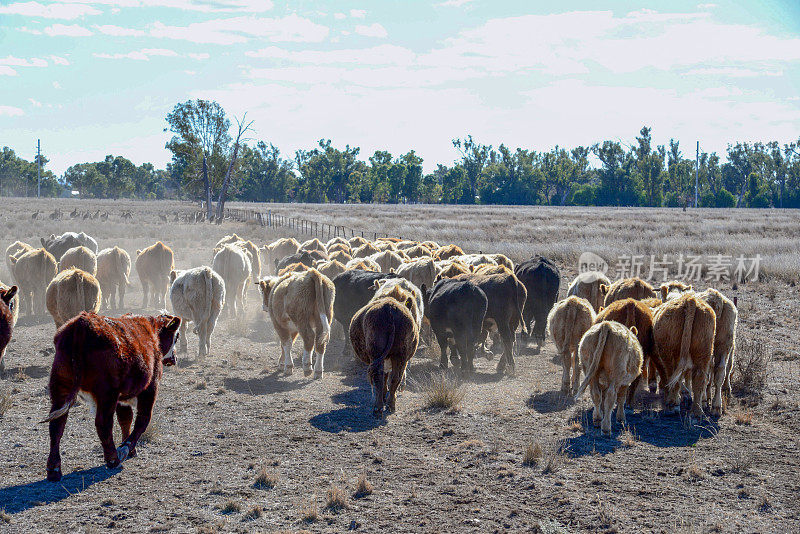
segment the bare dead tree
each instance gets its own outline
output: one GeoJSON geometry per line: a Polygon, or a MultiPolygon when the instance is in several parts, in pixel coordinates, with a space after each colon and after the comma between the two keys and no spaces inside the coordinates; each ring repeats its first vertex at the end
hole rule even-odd
{"type": "Polygon", "coordinates": [[[226,200],[228,188],[233,170],[236,163],[241,142],[247,140],[243,136],[250,130],[254,121],[246,122],[246,112],[241,121],[236,118],[238,129],[234,144],[233,151],[226,174],[221,187],[218,198],[217,205],[216,221],[219,225],[223,220],[224,205],[226,200]]]}

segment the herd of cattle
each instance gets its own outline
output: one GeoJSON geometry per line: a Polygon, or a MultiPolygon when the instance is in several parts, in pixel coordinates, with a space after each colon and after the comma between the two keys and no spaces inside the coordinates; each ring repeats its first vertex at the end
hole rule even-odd
{"type": "Polygon", "coordinates": [[[666,412],[678,412],[684,391],[692,398],[691,415],[702,417],[705,402],[716,416],[721,413],[723,391],[729,393],[737,320],[736,304],[714,289],[698,292],[676,280],[656,289],[638,277],[612,282],[600,272],[580,273],[569,286],[566,298],[557,302],[561,275],[555,263],[538,255],[516,265],[503,254],[466,254],[459,246],[382,237],[371,242],[363,238],[299,241],[287,237],[261,247],[234,234],[215,243],[211,265],[175,271],[173,251],[160,241],[136,253],[134,265],[143,289],[143,308],[164,309],[169,298],[174,315],[106,317],[97,314],[102,309],[123,308],[132,263],[128,252],[116,246],[98,251],[97,241],[83,232],[42,238],[40,249],[19,241],[7,247],[6,260],[16,286],[0,285],[0,365],[19,313],[43,314],[46,307],[56,324],[55,353],[49,382],[51,451],[47,464],[48,480],[61,479],[60,443],[69,410],[79,397],[95,409],[97,430],[109,468],[134,455],[137,442],[149,423],[163,366],[175,364],[175,349],[186,352],[186,325],[190,321],[199,339],[198,359],[209,355],[212,335],[221,312],[236,317],[243,315],[250,281],[257,286],[281,346],[280,369],[285,376],[293,373],[292,344],[299,335],[303,343],[302,364],[305,375],[323,378],[325,351],[336,319],[341,326],[347,355],[352,350],[365,365],[373,393],[373,414],[378,417],[395,409],[397,391],[404,382],[407,365],[421,343],[439,343],[441,368],[453,364],[462,374],[473,372],[476,350],[489,356],[488,339],[503,347],[496,372],[514,374],[517,330],[521,329],[521,343],[535,342],[541,347],[549,330],[563,367],[561,390],[577,399],[588,386],[593,403],[593,423],[609,435],[614,407],[617,421],[625,423],[625,406],[639,387],[662,390],[666,412]],[[115,448],[112,431],[115,412],[122,432],[122,446],[115,448]]]}

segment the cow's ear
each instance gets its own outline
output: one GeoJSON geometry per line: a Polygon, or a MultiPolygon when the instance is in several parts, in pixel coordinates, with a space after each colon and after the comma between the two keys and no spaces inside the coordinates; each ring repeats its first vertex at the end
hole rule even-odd
{"type": "Polygon", "coordinates": [[[605,284],[601,284],[599,288],[601,293],[604,294],[605,294],[608,292],[609,288],[609,286],[605,284]]]}
{"type": "Polygon", "coordinates": [[[137,256],[141,254],[142,252],[142,251],[138,249],[137,248],[136,253],[137,256]]]}
{"type": "Polygon", "coordinates": [[[631,333],[635,336],[638,336],[638,331],[636,327],[635,326],[631,326],[630,329],[631,333]]]}
{"type": "Polygon", "coordinates": [[[602,312],[605,308],[604,306],[600,306],[598,312],[598,314],[602,312]]]}
{"type": "Polygon", "coordinates": [[[405,305],[408,309],[413,310],[413,309],[415,302],[413,298],[409,296],[409,297],[406,298],[405,305]]]}
{"type": "Polygon", "coordinates": [[[176,271],[175,270],[171,270],[169,276],[170,284],[174,283],[176,279],[177,275],[176,271]]]}
{"type": "Polygon", "coordinates": [[[391,273],[395,273],[396,271],[394,267],[391,267],[389,272],[391,273]]]}
{"type": "Polygon", "coordinates": [[[7,304],[11,301],[18,291],[18,287],[15,285],[7,289],[0,289],[0,295],[3,301],[7,304]]]}
{"type": "Polygon", "coordinates": [[[43,247],[46,247],[46,242],[44,238],[40,238],[40,241],[43,247]]]}
{"type": "Polygon", "coordinates": [[[14,256],[9,256],[9,258],[8,258],[11,264],[11,265],[15,265],[17,262],[18,258],[14,256]]]}
{"type": "Polygon", "coordinates": [[[668,295],[669,287],[664,284],[660,285],[660,290],[662,301],[666,301],[668,295]]]}
{"type": "Polygon", "coordinates": [[[693,291],[693,286],[691,285],[689,285],[687,291],[693,291]]]}
{"type": "Polygon", "coordinates": [[[469,266],[469,270],[470,272],[474,272],[475,270],[475,266],[471,264],[469,266]]]}

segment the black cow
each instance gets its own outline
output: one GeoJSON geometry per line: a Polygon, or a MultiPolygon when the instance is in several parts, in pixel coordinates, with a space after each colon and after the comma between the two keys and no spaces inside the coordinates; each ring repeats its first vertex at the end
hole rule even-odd
{"type": "Polygon", "coordinates": [[[355,269],[343,272],[336,276],[332,281],[335,287],[334,312],[334,317],[343,327],[345,343],[342,355],[349,355],[352,349],[349,334],[351,321],[356,312],[367,304],[377,291],[373,287],[376,280],[392,278],[399,278],[395,273],[380,273],[355,269]]]}
{"type": "Polygon", "coordinates": [[[460,366],[463,371],[469,371],[474,369],[475,344],[480,340],[488,304],[487,296],[474,282],[467,280],[441,279],[429,291],[423,283],[422,289],[425,315],[428,319],[441,350],[440,368],[446,369],[448,365],[447,348],[452,338],[450,358],[454,366],[460,366]]]}
{"type": "MultiPolygon", "coordinates": [[[[560,282],[560,273],[558,268],[551,260],[537,255],[515,267],[515,275],[524,285],[527,291],[527,297],[523,311],[523,321],[540,348],[544,343],[547,318],[549,312],[557,300],[560,282]],[[531,321],[535,321],[534,326],[531,327],[531,321]]],[[[528,337],[523,331],[523,340],[527,341],[528,337]]]]}

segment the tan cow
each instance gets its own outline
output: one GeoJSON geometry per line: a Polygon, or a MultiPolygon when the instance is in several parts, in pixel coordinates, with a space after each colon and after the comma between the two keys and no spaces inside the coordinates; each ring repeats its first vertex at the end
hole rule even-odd
{"type": "Polygon", "coordinates": [[[53,255],[42,248],[26,251],[20,255],[10,257],[13,270],[13,275],[20,289],[21,306],[26,309],[28,315],[45,313],[45,296],[48,285],[57,274],[57,262],[53,255]]]}
{"type": "Polygon", "coordinates": [[[603,307],[608,289],[611,284],[608,278],[602,272],[596,271],[589,271],[578,274],[568,287],[567,296],[576,296],[588,300],[593,307],[596,313],[603,307]]]}
{"type": "Polygon", "coordinates": [[[347,244],[339,243],[334,243],[327,247],[327,252],[329,257],[333,254],[337,252],[341,252],[348,255],[352,257],[352,251],[351,247],[347,244]]]}
{"type": "Polygon", "coordinates": [[[432,251],[436,251],[441,248],[439,244],[433,241],[429,240],[421,243],[420,242],[421,245],[426,247],[430,250],[432,251]]]}
{"type": "Polygon", "coordinates": [[[665,392],[665,408],[667,412],[677,413],[680,409],[680,390],[679,383],[682,377],[688,378],[687,385],[691,382],[692,400],[691,414],[699,418],[703,417],[702,404],[714,355],[714,343],[716,320],[714,309],[691,293],[686,293],[661,305],[655,312],[653,332],[656,352],[662,360],[668,380],[664,386],[665,392]]]}
{"type": "Polygon", "coordinates": [[[85,311],[94,312],[99,311],[102,298],[100,285],[96,278],[89,273],[75,268],[71,268],[57,274],[49,284],[46,291],[46,306],[58,329],[70,319],[85,311]]]}
{"type": "Polygon", "coordinates": [[[476,274],[509,274],[515,274],[507,267],[503,265],[492,264],[486,263],[475,267],[473,272],[476,274]]]}
{"type": "Polygon", "coordinates": [[[412,247],[404,250],[404,251],[409,258],[433,257],[433,252],[427,247],[420,245],[416,245],[412,247]]]}
{"type": "Polygon", "coordinates": [[[662,283],[659,289],[662,302],[676,297],[685,292],[693,291],[692,285],[689,285],[681,281],[673,280],[673,281],[662,283]]]}
{"type": "Polygon", "coordinates": [[[312,352],[314,379],[323,378],[325,350],[330,336],[330,327],[333,317],[333,304],[335,296],[335,287],[330,280],[315,269],[304,272],[288,274],[280,277],[268,277],[258,282],[262,295],[263,309],[268,312],[281,343],[282,355],[281,369],[285,376],[291,375],[293,370],[291,351],[293,343],[299,332],[303,342],[303,352],[302,363],[305,376],[309,376],[312,371],[312,352]]]}
{"type": "Polygon", "coordinates": [[[434,260],[430,257],[423,257],[413,261],[405,262],[398,267],[395,271],[396,274],[409,281],[417,287],[420,288],[424,286],[430,289],[433,287],[438,271],[434,260]]]}
{"type": "Polygon", "coordinates": [[[394,269],[396,269],[403,263],[403,259],[396,253],[390,250],[385,250],[385,251],[374,254],[368,258],[379,265],[380,272],[386,273],[390,272],[394,269]]]}
{"type": "Polygon", "coordinates": [[[328,240],[325,245],[327,251],[330,252],[330,248],[335,245],[343,245],[349,249],[350,245],[348,241],[342,237],[337,236],[328,240]]]}
{"type": "Polygon", "coordinates": [[[280,269],[277,274],[278,276],[282,276],[289,273],[298,272],[302,272],[307,271],[313,267],[311,267],[306,265],[302,263],[297,262],[286,266],[280,269]]]}
{"type": "Polygon", "coordinates": [[[592,326],[585,334],[581,340],[579,347],[581,362],[585,376],[575,396],[576,401],[588,385],[594,406],[592,419],[595,426],[600,425],[602,433],[608,436],[611,432],[611,412],[616,404],[616,419],[620,424],[625,425],[625,412],[624,407],[628,388],[641,371],[643,360],[642,349],[636,336],[637,332],[635,327],[628,328],[614,321],[603,321],[592,326]]]}
{"type": "Polygon", "coordinates": [[[514,265],[513,261],[506,256],[498,253],[499,254],[488,254],[487,256],[491,259],[495,261],[498,265],[502,265],[508,268],[512,272],[514,272],[514,265]]]}
{"type": "Polygon", "coordinates": [[[369,242],[362,245],[357,248],[353,249],[353,258],[367,258],[379,252],[380,252],[376,246],[369,242]]]}
{"type": "Polygon", "coordinates": [[[722,396],[723,390],[730,398],[731,392],[730,379],[734,363],[735,341],[738,322],[738,311],[734,303],[716,289],[710,288],[696,294],[697,298],[708,304],[713,310],[716,318],[713,357],[707,391],[707,399],[711,401],[711,411],[713,415],[722,415],[722,396]]]}
{"type": "Polygon", "coordinates": [[[497,262],[488,255],[482,254],[466,254],[459,256],[452,256],[452,259],[456,259],[462,263],[466,265],[471,265],[475,267],[478,267],[482,265],[497,265],[497,262]]]}
{"type": "Polygon", "coordinates": [[[348,243],[353,250],[365,244],[369,243],[369,241],[364,238],[360,236],[356,236],[349,239],[348,243]]]}
{"type": "Polygon", "coordinates": [[[369,258],[360,258],[356,257],[350,261],[345,264],[347,270],[359,269],[363,270],[368,271],[380,272],[380,266],[369,258]]]}
{"type": "Polygon", "coordinates": [[[580,382],[580,360],[578,350],[581,339],[586,332],[591,327],[595,317],[595,313],[591,305],[586,299],[573,296],[569,297],[555,304],[547,316],[547,329],[554,341],[557,353],[561,356],[562,371],[561,391],[565,394],[576,395],[580,382]],[[572,378],[570,381],[570,369],[572,369],[572,378]]]}
{"type": "Polygon", "coordinates": [[[350,254],[340,250],[332,252],[329,256],[329,261],[338,261],[345,264],[353,259],[350,254]]]}
{"type": "Polygon", "coordinates": [[[142,250],[136,250],[135,267],[143,288],[143,308],[148,308],[148,303],[157,308],[165,308],[167,294],[169,287],[169,274],[174,268],[174,258],[173,251],[162,242],[158,241],[153,245],[142,250]]]}
{"type": "Polygon", "coordinates": [[[97,272],[97,259],[95,254],[89,248],[82,246],[69,249],[63,254],[58,264],[58,270],[63,271],[72,268],[76,268],[95,276],[97,272]]]}
{"type": "Polygon", "coordinates": [[[198,359],[202,360],[210,352],[210,339],[216,325],[217,319],[225,303],[225,283],[221,276],[207,266],[202,266],[183,271],[170,271],[170,298],[174,313],[182,318],[180,329],[180,350],[187,352],[186,325],[191,320],[194,325],[193,332],[199,336],[198,348],[198,359]]]}
{"type": "Polygon", "coordinates": [[[231,235],[227,235],[222,238],[215,244],[214,249],[219,248],[226,244],[231,244],[244,240],[235,233],[231,235]]]}
{"type": "Polygon", "coordinates": [[[455,256],[463,256],[464,252],[459,246],[452,244],[438,248],[435,253],[434,257],[438,260],[445,260],[451,258],[455,256]]]}
{"type": "Polygon", "coordinates": [[[345,264],[335,260],[325,262],[321,262],[314,267],[322,274],[332,280],[339,274],[340,274],[346,270],[345,264]]]}
{"type": "Polygon", "coordinates": [[[6,264],[8,268],[12,280],[16,282],[13,272],[14,270],[11,261],[11,257],[17,257],[21,255],[26,252],[34,250],[32,246],[26,243],[20,241],[16,241],[6,249],[6,264]]]}
{"type": "Polygon", "coordinates": [[[295,238],[281,238],[264,247],[266,270],[266,274],[273,274],[277,272],[276,267],[276,262],[281,260],[287,256],[297,253],[301,244],[295,238]]]}
{"type": "Polygon", "coordinates": [[[246,290],[247,280],[251,275],[251,265],[246,251],[235,244],[226,244],[214,256],[212,263],[212,269],[224,279],[226,300],[224,308],[229,316],[238,316],[244,313],[244,307],[246,303],[246,290]]]}
{"type": "Polygon", "coordinates": [[[639,278],[628,278],[617,280],[605,289],[601,287],[601,291],[606,292],[604,305],[607,306],[617,300],[628,298],[632,298],[638,300],[657,297],[653,287],[645,281],[639,278]]]}
{"type": "Polygon", "coordinates": [[[325,245],[317,238],[313,238],[306,241],[299,246],[299,252],[304,250],[309,251],[317,250],[327,254],[327,250],[325,245]]]}
{"type": "Polygon", "coordinates": [[[437,275],[436,280],[443,278],[453,278],[461,274],[467,274],[474,271],[474,266],[468,266],[458,261],[450,260],[452,261],[436,262],[436,266],[439,271],[437,275]]]}
{"type": "Polygon", "coordinates": [[[117,292],[119,296],[119,308],[124,308],[124,299],[127,287],[131,285],[129,280],[131,265],[130,255],[122,248],[116,246],[101,250],[97,256],[97,271],[96,278],[100,284],[104,306],[117,309],[117,292]]]}
{"type": "Polygon", "coordinates": [[[258,247],[251,241],[247,240],[241,240],[235,243],[235,244],[244,250],[249,253],[248,259],[251,261],[251,277],[254,284],[257,284],[261,277],[262,267],[261,259],[258,247]]]}

